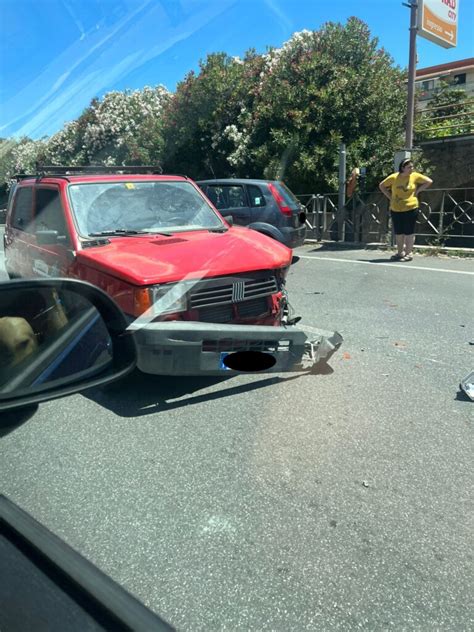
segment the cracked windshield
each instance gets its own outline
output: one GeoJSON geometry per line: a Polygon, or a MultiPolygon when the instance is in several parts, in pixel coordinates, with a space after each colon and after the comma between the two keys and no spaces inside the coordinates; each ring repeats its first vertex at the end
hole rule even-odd
{"type": "Polygon", "coordinates": [[[0,42],[0,630],[175,630],[196,632],[404,630],[457,632],[472,629],[474,496],[472,492],[474,371],[474,5],[471,0],[339,0],[0,0],[3,36],[0,42]]]}

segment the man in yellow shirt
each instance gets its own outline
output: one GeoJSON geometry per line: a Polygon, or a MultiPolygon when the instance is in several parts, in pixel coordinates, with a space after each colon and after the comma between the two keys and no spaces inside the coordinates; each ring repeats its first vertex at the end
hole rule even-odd
{"type": "Polygon", "coordinates": [[[430,178],[415,171],[411,159],[405,159],[400,164],[398,173],[391,174],[379,184],[379,189],[390,200],[390,208],[397,246],[397,254],[392,256],[393,260],[411,261],[413,248],[415,240],[415,225],[419,208],[418,194],[423,190],[429,187],[433,182],[430,178]]]}

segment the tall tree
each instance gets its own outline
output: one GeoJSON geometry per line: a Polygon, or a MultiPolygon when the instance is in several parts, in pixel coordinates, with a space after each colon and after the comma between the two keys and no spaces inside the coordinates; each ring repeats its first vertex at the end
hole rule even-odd
{"type": "Polygon", "coordinates": [[[383,49],[379,49],[377,38],[371,38],[367,25],[357,18],[350,18],[345,25],[328,23],[321,30],[312,32],[306,31],[296,34],[281,48],[269,52],[252,133],[251,151],[262,172],[268,177],[283,176],[298,192],[335,188],[337,180],[336,162],[339,142],[346,142],[350,166],[366,165],[370,180],[377,180],[392,161],[393,151],[400,145],[404,111],[404,73],[393,65],[393,60],[383,49]]]}
{"type": "Polygon", "coordinates": [[[195,178],[204,177],[235,175],[240,162],[239,147],[244,140],[241,132],[237,126],[238,121],[250,115],[253,99],[252,91],[256,83],[255,79],[256,67],[262,62],[251,50],[243,60],[220,53],[210,54],[205,61],[200,61],[200,70],[198,74],[192,71],[178,84],[176,92],[164,110],[164,137],[165,141],[164,166],[167,171],[182,172],[195,178]]]}

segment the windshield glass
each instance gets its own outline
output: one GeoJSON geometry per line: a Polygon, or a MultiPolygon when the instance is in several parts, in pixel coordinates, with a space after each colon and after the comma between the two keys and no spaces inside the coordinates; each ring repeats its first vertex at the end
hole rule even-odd
{"type": "Polygon", "coordinates": [[[221,219],[189,182],[158,181],[138,182],[134,181],[110,182],[72,184],[68,187],[72,210],[81,235],[91,235],[106,231],[122,230],[153,232],[171,231],[176,232],[190,230],[225,228],[221,219]]]}

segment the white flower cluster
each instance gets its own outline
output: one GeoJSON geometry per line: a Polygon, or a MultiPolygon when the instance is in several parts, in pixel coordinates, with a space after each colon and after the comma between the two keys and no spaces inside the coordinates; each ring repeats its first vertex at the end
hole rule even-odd
{"type": "Polygon", "coordinates": [[[225,127],[223,131],[223,137],[229,139],[234,143],[235,147],[234,151],[226,157],[229,164],[236,167],[241,164],[244,164],[247,157],[248,146],[250,141],[250,136],[243,131],[239,131],[236,125],[232,124],[225,127]]]}
{"type": "Polygon", "coordinates": [[[42,140],[35,141],[31,140],[21,142],[13,149],[14,173],[35,173],[36,171],[35,164],[45,152],[46,148],[46,142],[42,140]]]}
{"type": "Polygon", "coordinates": [[[68,123],[58,132],[48,139],[47,144],[48,160],[53,164],[61,164],[65,162],[69,164],[80,164],[80,157],[77,153],[77,139],[79,128],[78,121],[73,121],[68,123]]]}
{"type": "Polygon", "coordinates": [[[310,51],[313,50],[315,33],[306,29],[299,32],[295,32],[290,39],[285,42],[281,48],[276,48],[271,50],[262,56],[266,63],[266,71],[273,71],[281,62],[290,60],[297,53],[310,51]]]}
{"type": "Polygon", "coordinates": [[[101,101],[94,103],[91,107],[91,116],[85,128],[83,138],[83,149],[90,157],[103,149],[112,146],[119,147],[123,146],[149,122],[151,123],[161,115],[164,103],[169,96],[169,92],[162,85],[155,88],[146,87],[142,90],[138,90],[131,92],[120,92],[116,91],[107,93],[101,101]]]}

